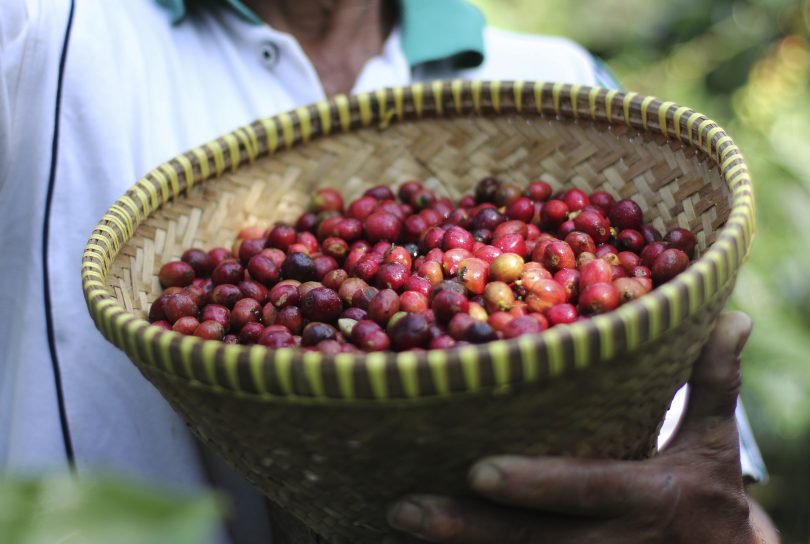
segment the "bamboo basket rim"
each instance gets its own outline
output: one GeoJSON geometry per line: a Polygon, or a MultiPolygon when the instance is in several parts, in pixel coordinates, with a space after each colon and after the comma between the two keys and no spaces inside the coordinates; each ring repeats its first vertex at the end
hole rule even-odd
{"type": "Polygon", "coordinates": [[[82,285],[88,308],[97,327],[107,339],[136,359],[174,380],[215,392],[270,402],[389,404],[433,401],[461,395],[509,392],[517,383],[509,377],[509,355],[519,353],[523,360],[523,383],[542,382],[604,362],[655,339],[697,313],[730,281],[748,254],[755,227],[753,190],[748,168],[738,147],[717,123],[689,108],[648,96],[602,88],[558,83],[454,80],[390,88],[349,96],[345,95],[260,120],[175,157],[150,171],[112,205],[90,236],[82,258],[82,285]],[[445,350],[326,355],[289,348],[272,350],[263,346],[228,345],[160,329],[125,309],[106,285],[107,274],[119,252],[134,235],[138,226],[163,204],[177,198],[197,184],[316,138],[375,126],[384,131],[391,123],[429,119],[512,114],[626,126],[700,150],[705,158],[716,164],[732,199],[730,214],[715,240],[688,269],[669,282],[611,312],[567,325],[558,325],[538,334],[445,350]],[[450,390],[446,379],[449,365],[458,365],[464,377],[464,388],[450,390]],[[437,388],[428,394],[419,389],[417,371],[426,365],[437,388]],[[492,365],[496,385],[482,387],[480,371],[483,359],[492,365]],[[396,372],[404,385],[402,395],[391,395],[386,386],[390,372],[396,372]],[[356,391],[356,373],[363,373],[370,390],[356,391]],[[548,370],[544,376],[537,370],[541,352],[546,357],[548,370]],[[331,395],[325,389],[326,379],[334,381],[331,395]]]}

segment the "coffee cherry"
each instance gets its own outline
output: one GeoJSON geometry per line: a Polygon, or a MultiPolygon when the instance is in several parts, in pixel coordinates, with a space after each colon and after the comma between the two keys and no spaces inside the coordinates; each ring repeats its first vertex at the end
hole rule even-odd
{"type": "Polygon", "coordinates": [[[221,324],[215,321],[202,321],[195,329],[192,334],[195,336],[205,339],[214,340],[222,340],[225,334],[226,330],[221,324]]]}
{"type": "Polygon", "coordinates": [[[597,247],[597,249],[595,253],[596,257],[606,259],[611,264],[619,264],[618,257],[618,250],[612,245],[607,243],[603,243],[597,247]]]}
{"type": "Polygon", "coordinates": [[[394,289],[384,289],[381,291],[377,292],[373,298],[369,301],[367,309],[368,319],[372,320],[382,326],[386,325],[393,315],[399,311],[399,297],[394,289]]]}
{"type": "Polygon", "coordinates": [[[406,247],[402,246],[392,245],[385,251],[383,258],[383,263],[398,263],[405,267],[406,271],[410,271],[412,266],[413,258],[410,251],[406,247]]]}
{"type": "Polygon", "coordinates": [[[503,326],[503,337],[507,339],[516,338],[528,334],[534,334],[542,332],[543,328],[538,320],[532,317],[526,316],[514,318],[503,326]]]}
{"type": "Polygon", "coordinates": [[[563,238],[567,237],[570,233],[576,231],[577,227],[574,221],[569,219],[565,221],[559,226],[558,231],[558,237],[563,238]]]}
{"type": "Polygon", "coordinates": [[[351,302],[351,306],[360,308],[364,310],[368,310],[368,307],[372,299],[375,298],[379,291],[376,287],[370,286],[366,286],[357,290],[352,298],[351,302]]]}
{"type": "Polygon", "coordinates": [[[171,287],[184,287],[190,285],[195,278],[195,272],[191,265],[183,261],[172,261],[163,265],[159,272],[159,279],[160,283],[164,288],[171,287]]]}
{"type": "Polygon", "coordinates": [[[444,289],[435,294],[431,303],[431,307],[438,322],[443,323],[448,323],[456,313],[466,313],[469,309],[469,302],[463,294],[453,290],[448,289],[444,289]]]}
{"type": "Polygon", "coordinates": [[[428,310],[429,307],[428,302],[428,297],[420,292],[409,290],[405,290],[399,297],[399,308],[403,311],[410,313],[422,313],[428,310]]]}
{"type": "Polygon", "coordinates": [[[257,254],[250,258],[247,264],[248,271],[253,279],[263,284],[268,285],[274,284],[279,278],[280,272],[278,268],[270,258],[261,254],[257,254]]]}
{"type": "Polygon", "coordinates": [[[493,232],[493,239],[497,239],[509,235],[520,235],[525,240],[528,233],[528,227],[525,222],[517,220],[508,220],[498,225],[493,232]]]}
{"type": "Polygon", "coordinates": [[[279,310],[276,319],[276,325],[284,326],[294,335],[300,334],[303,328],[304,320],[301,310],[298,306],[286,306],[279,310]]]}
{"type": "Polygon", "coordinates": [[[271,229],[266,242],[266,247],[271,247],[286,251],[290,245],[296,242],[296,232],[294,228],[283,224],[278,224],[271,229]]]}
{"type": "Polygon", "coordinates": [[[521,256],[525,256],[528,252],[524,236],[516,233],[512,233],[498,237],[493,240],[492,245],[502,252],[505,253],[514,253],[521,256]]]}
{"type": "Polygon", "coordinates": [[[539,279],[534,285],[527,295],[525,300],[529,309],[533,312],[542,313],[553,305],[562,303],[566,301],[568,297],[568,291],[561,285],[553,279],[539,279]]]}
{"type": "Polygon", "coordinates": [[[614,203],[614,199],[609,193],[602,191],[596,191],[590,195],[590,204],[599,209],[604,216],[609,216],[610,211],[614,203]]]}
{"type": "Polygon", "coordinates": [[[339,324],[342,319],[348,319],[356,321],[361,321],[367,319],[367,311],[357,307],[350,307],[343,311],[338,321],[339,324]]]}
{"type": "Polygon", "coordinates": [[[237,285],[243,298],[251,298],[262,304],[266,302],[269,292],[269,290],[262,284],[252,280],[246,280],[241,282],[237,285]]]}
{"type": "Polygon", "coordinates": [[[232,308],[237,301],[243,297],[242,291],[238,286],[231,284],[220,284],[213,288],[210,299],[213,303],[221,305],[227,308],[232,308]]]}
{"type": "Polygon", "coordinates": [[[312,322],[305,326],[302,333],[302,346],[313,346],[318,345],[322,342],[335,339],[337,335],[337,329],[329,324],[321,322],[312,322]]]}
{"type": "Polygon", "coordinates": [[[403,292],[412,291],[416,292],[428,298],[432,289],[432,285],[430,281],[418,275],[410,275],[401,288],[403,292]]]}
{"type": "Polygon", "coordinates": [[[473,320],[472,324],[466,328],[464,335],[464,340],[474,344],[479,344],[489,342],[497,339],[498,337],[496,331],[488,323],[481,321],[473,320]]]}
{"type": "Polygon", "coordinates": [[[340,194],[336,190],[329,188],[317,189],[310,202],[310,210],[315,213],[320,213],[324,211],[342,211],[343,207],[343,200],[340,194]]]}
{"type": "Polygon", "coordinates": [[[232,259],[226,259],[217,265],[212,272],[211,278],[214,285],[227,284],[236,284],[245,279],[244,269],[240,263],[232,259]]]}
{"type": "Polygon", "coordinates": [[[311,212],[305,212],[297,219],[295,227],[297,231],[310,231],[316,228],[317,222],[317,217],[315,213],[311,212]]]}
{"type": "Polygon", "coordinates": [[[628,229],[634,229],[638,230],[642,228],[643,222],[643,213],[639,205],[631,199],[624,199],[617,202],[612,206],[609,214],[609,218],[613,226],[619,230],[628,229]]]}
{"type": "Polygon", "coordinates": [[[590,236],[597,245],[607,242],[611,235],[610,224],[606,218],[600,214],[594,211],[584,211],[576,216],[573,221],[576,229],[590,236]]]}
{"type": "Polygon", "coordinates": [[[651,269],[653,282],[657,284],[660,284],[668,281],[685,270],[689,263],[689,258],[685,252],[679,249],[667,249],[657,256],[651,269]]]}
{"type": "Polygon", "coordinates": [[[247,345],[251,345],[256,343],[261,335],[264,331],[265,327],[262,323],[256,322],[248,322],[238,331],[238,340],[240,344],[247,345]]]}
{"type": "Polygon", "coordinates": [[[591,237],[586,233],[575,230],[567,234],[564,239],[565,243],[569,245],[574,253],[574,255],[578,257],[581,253],[586,252],[594,253],[596,250],[596,245],[591,237]]]}
{"type": "Polygon", "coordinates": [[[509,204],[506,208],[505,213],[510,219],[519,220],[527,223],[532,220],[534,213],[534,205],[533,201],[525,197],[520,197],[509,204]]]}
{"type": "Polygon", "coordinates": [[[612,272],[611,265],[602,259],[594,259],[585,264],[580,267],[580,272],[579,285],[581,291],[593,284],[609,282],[612,280],[612,272]]]}
{"type": "Polygon", "coordinates": [[[659,242],[652,242],[646,245],[640,254],[641,264],[646,267],[652,269],[654,263],[658,256],[666,250],[667,248],[666,244],[659,242]]]}
{"type": "Polygon", "coordinates": [[[645,278],[652,279],[652,272],[648,267],[639,265],[634,267],[630,270],[630,277],[641,278],[645,278]]]}
{"type": "Polygon", "coordinates": [[[195,278],[205,278],[209,277],[214,267],[214,260],[209,254],[199,249],[193,248],[184,252],[181,258],[182,261],[190,265],[194,271],[195,278]]]}
{"type": "Polygon", "coordinates": [[[282,282],[271,288],[268,294],[268,299],[276,308],[280,309],[289,306],[298,304],[300,297],[298,289],[298,283],[286,282],[288,283],[282,282]]]}
{"type": "Polygon", "coordinates": [[[494,258],[490,264],[489,273],[490,277],[494,280],[509,283],[517,280],[523,271],[524,267],[524,259],[520,255],[513,253],[504,253],[494,258]]]}
{"type": "Polygon", "coordinates": [[[464,340],[468,327],[472,325],[475,321],[468,313],[457,313],[449,321],[447,329],[450,336],[456,340],[464,340]]]}
{"type": "Polygon", "coordinates": [[[461,248],[471,252],[474,240],[470,232],[458,226],[452,226],[444,232],[442,239],[441,246],[442,250],[447,251],[451,249],[461,248]]]}
{"type": "Polygon", "coordinates": [[[376,283],[378,287],[392,289],[396,291],[400,291],[410,276],[408,268],[399,262],[390,262],[381,264],[375,276],[376,283]]]}
{"type": "Polygon", "coordinates": [[[537,180],[529,183],[526,190],[526,195],[533,200],[538,201],[545,201],[549,199],[553,191],[551,185],[545,181],[541,180],[537,180]]]}
{"type": "Polygon", "coordinates": [[[384,240],[391,242],[396,242],[399,238],[401,227],[401,223],[400,219],[388,212],[374,212],[366,218],[363,224],[365,234],[367,239],[372,242],[384,240]]]}
{"type": "Polygon", "coordinates": [[[496,192],[500,184],[495,178],[487,177],[480,180],[476,186],[475,191],[475,199],[477,203],[494,202],[496,192]]]}
{"type": "Polygon", "coordinates": [[[331,289],[324,287],[317,287],[306,293],[301,300],[301,310],[303,317],[312,321],[329,322],[335,321],[339,316],[343,309],[341,300],[337,293],[331,289]]]}
{"type": "Polygon", "coordinates": [[[546,314],[545,314],[550,324],[554,325],[572,323],[578,319],[578,313],[576,308],[574,305],[566,303],[562,303],[553,306],[547,310],[546,314]]]}
{"type": "Polygon", "coordinates": [[[667,233],[664,240],[668,245],[669,248],[678,249],[684,252],[689,259],[693,258],[696,244],[696,239],[694,234],[689,230],[681,228],[676,228],[667,233]]]}
{"type": "Polygon", "coordinates": [[[575,268],[576,264],[576,259],[573,251],[567,243],[563,242],[552,242],[545,247],[543,254],[543,259],[542,263],[546,269],[552,272],[565,268],[575,268]]]}
{"type": "Polygon", "coordinates": [[[571,212],[581,210],[590,204],[590,201],[586,193],[579,189],[573,188],[575,189],[570,189],[563,194],[562,199],[566,204],[571,212]]]}
{"type": "Polygon", "coordinates": [[[255,255],[259,254],[264,248],[265,242],[265,238],[251,238],[242,240],[238,248],[235,252],[238,257],[239,263],[246,267],[250,259],[255,255]]]}
{"type": "Polygon", "coordinates": [[[556,272],[553,277],[554,281],[562,285],[568,294],[566,300],[570,300],[574,299],[578,296],[580,288],[580,282],[581,272],[575,268],[565,268],[556,272]]]}
{"type": "Polygon", "coordinates": [[[175,321],[172,326],[172,330],[181,334],[188,335],[192,335],[196,330],[199,327],[200,323],[196,317],[190,316],[183,316],[175,321]]]}
{"type": "Polygon", "coordinates": [[[626,277],[613,280],[613,284],[618,291],[621,303],[625,303],[636,299],[646,293],[644,286],[634,278],[626,277]]]}
{"type": "Polygon", "coordinates": [[[458,278],[466,290],[473,295],[478,295],[483,293],[487,282],[489,266],[486,262],[480,259],[472,257],[473,258],[467,258],[461,261],[458,266],[458,278]]]}
{"type": "Polygon", "coordinates": [[[507,311],[511,309],[515,301],[515,297],[511,288],[505,283],[501,281],[494,281],[487,284],[483,294],[485,307],[488,312],[507,311]]]}
{"type": "Polygon", "coordinates": [[[621,265],[628,273],[632,271],[632,269],[640,264],[640,258],[638,254],[630,251],[620,251],[617,256],[621,265]]]}
{"type": "Polygon", "coordinates": [[[394,200],[394,195],[389,186],[383,185],[377,185],[365,191],[364,195],[371,196],[378,200],[394,200]]]}
{"type": "Polygon", "coordinates": [[[353,275],[367,282],[371,282],[375,277],[380,268],[382,258],[379,254],[371,253],[367,253],[360,257],[356,264],[350,270],[353,275]]]}
{"type": "Polygon", "coordinates": [[[398,189],[397,195],[401,201],[406,202],[410,200],[412,195],[416,193],[419,190],[423,188],[422,184],[417,180],[412,180],[404,182],[398,189]]]}
{"type": "Polygon", "coordinates": [[[552,231],[557,228],[567,219],[569,210],[567,205],[563,201],[554,199],[544,203],[540,215],[541,229],[552,231]]]}
{"type": "Polygon", "coordinates": [[[436,201],[434,193],[428,189],[422,188],[414,192],[414,193],[408,201],[412,205],[414,209],[421,210],[432,206],[436,201]]]}
{"type": "Polygon", "coordinates": [[[656,241],[661,241],[662,237],[660,233],[656,228],[648,224],[644,224],[640,230],[645,239],[645,243],[649,244],[656,241]]]}
{"type": "Polygon", "coordinates": [[[230,311],[227,307],[217,304],[207,304],[202,309],[200,318],[202,322],[211,321],[219,323],[223,328],[226,331],[230,330],[231,325],[230,320],[230,311]]]}
{"type": "Polygon", "coordinates": [[[235,303],[230,315],[232,329],[236,331],[240,330],[244,325],[250,322],[260,322],[262,314],[262,307],[260,303],[253,299],[249,298],[243,298],[235,303]]]}
{"type": "Polygon", "coordinates": [[[640,252],[646,244],[644,237],[638,230],[632,229],[625,229],[620,231],[616,238],[618,249],[624,251],[628,251],[636,253],[640,252]]]}
{"type": "Polygon", "coordinates": [[[620,303],[620,297],[618,289],[611,283],[602,282],[589,285],[582,290],[579,297],[579,311],[587,315],[604,313],[615,309],[620,303]]]}
{"type": "MultiPolygon", "coordinates": [[[[167,321],[173,324],[183,317],[192,317],[197,318],[199,315],[199,309],[197,305],[190,296],[183,294],[174,294],[168,296],[163,303],[163,312],[167,321]]],[[[194,331],[192,330],[189,334],[194,331]]]]}
{"type": "Polygon", "coordinates": [[[266,327],[257,340],[257,344],[263,345],[270,348],[276,348],[291,347],[295,345],[294,339],[291,333],[285,328],[278,328],[266,327]]]}
{"type": "Polygon", "coordinates": [[[506,216],[497,211],[497,209],[489,207],[485,207],[480,209],[471,219],[468,227],[472,230],[478,230],[485,229],[493,232],[497,227],[508,219],[506,216]]]}

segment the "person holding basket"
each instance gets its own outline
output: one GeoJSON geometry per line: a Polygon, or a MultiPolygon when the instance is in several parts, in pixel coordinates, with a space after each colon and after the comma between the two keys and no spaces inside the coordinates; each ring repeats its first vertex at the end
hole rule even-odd
{"type": "MultiPolygon", "coordinates": [[[[199,488],[212,483],[230,488],[236,504],[236,522],[212,541],[267,542],[269,530],[259,494],[199,447],[166,402],[96,330],[88,316],[77,272],[88,233],[107,207],[149,168],[174,155],[260,117],[287,111],[334,95],[438,79],[538,80],[613,87],[618,86],[605,68],[578,45],[560,38],[521,35],[488,28],[478,10],[462,0],[132,0],[128,2],[0,0],[0,216],[6,236],[0,237],[0,251],[4,256],[2,307],[19,310],[18,318],[0,321],[0,343],[4,363],[0,377],[0,413],[9,414],[0,421],[0,458],[4,472],[27,472],[73,467],[79,475],[101,468],[184,488],[199,488]]],[[[667,435],[680,418],[680,427],[659,455],[644,461],[611,461],[507,456],[481,460],[470,469],[469,480],[475,501],[413,494],[389,506],[389,522],[394,528],[434,543],[586,542],[779,542],[769,519],[747,495],[743,482],[764,479],[761,460],[737,405],[741,377],[739,354],[751,329],[751,320],[741,313],[723,315],[694,369],[688,403],[678,397],[667,435]]]]}

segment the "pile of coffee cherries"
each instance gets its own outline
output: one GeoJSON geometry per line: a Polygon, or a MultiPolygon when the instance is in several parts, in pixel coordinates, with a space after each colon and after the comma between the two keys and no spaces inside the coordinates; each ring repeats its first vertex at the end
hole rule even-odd
{"type": "Polygon", "coordinates": [[[367,351],[441,349],[540,332],[551,326],[572,322],[612,310],[639,297],[685,270],[694,256],[696,239],[691,231],[677,227],[664,236],[645,221],[640,206],[630,198],[616,201],[607,191],[588,194],[576,188],[554,195],[550,184],[541,178],[525,187],[487,177],[477,184],[474,195],[465,195],[455,204],[412,180],[402,184],[395,195],[387,185],[375,186],[347,205],[336,189],[319,189],[295,225],[277,223],[269,227],[250,227],[242,230],[232,248],[192,249],[160,268],[159,279],[164,291],[150,308],[149,320],[155,325],[189,335],[236,344],[259,344],[273,348],[294,347],[330,354],[367,351]]]}

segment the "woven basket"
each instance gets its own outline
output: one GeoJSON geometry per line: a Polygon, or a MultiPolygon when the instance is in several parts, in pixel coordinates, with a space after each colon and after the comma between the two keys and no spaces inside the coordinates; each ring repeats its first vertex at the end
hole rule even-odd
{"type": "Polygon", "coordinates": [[[331,543],[379,543],[388,532],[384,516],[387,503],[407,492],[467,493],[464,474],[477,458],[496,453],[637,459],[651,455],[662,417],[675,391],[683,384],[733,286],[736,271],[746,256],[754,227],[753,200],[747,168],[737,147],[717,124],[687,108],[632,93],[559,84],[452,81],[385,90],[327,101],[254,123],[174,158],[146,175],[111,207],[91,236],[83,258],[82,276],[89,310],[104,336],[125,352],[189,424],[194,433],[216,449],[276,503],[331,543]],[[606,315],[512,340],[445,351],[325,356],[293,350],[225,345],[161,330],[144,320],[150,304],[160,293],[156,272],[188,247],[228,246],[242,226],[294,219],[304,209],[315,187],[336,186],[350,199],[376,183],[422,179],[438,194],[458,198],[486,174],[523,184],[543,173],[550,175],[558,186],[607,191],[617,198],[632,197],[642,206],[646,219],[663,231],[680,225],[697,233],[700,258],[683,274],[649,294],[606,315]]]}

